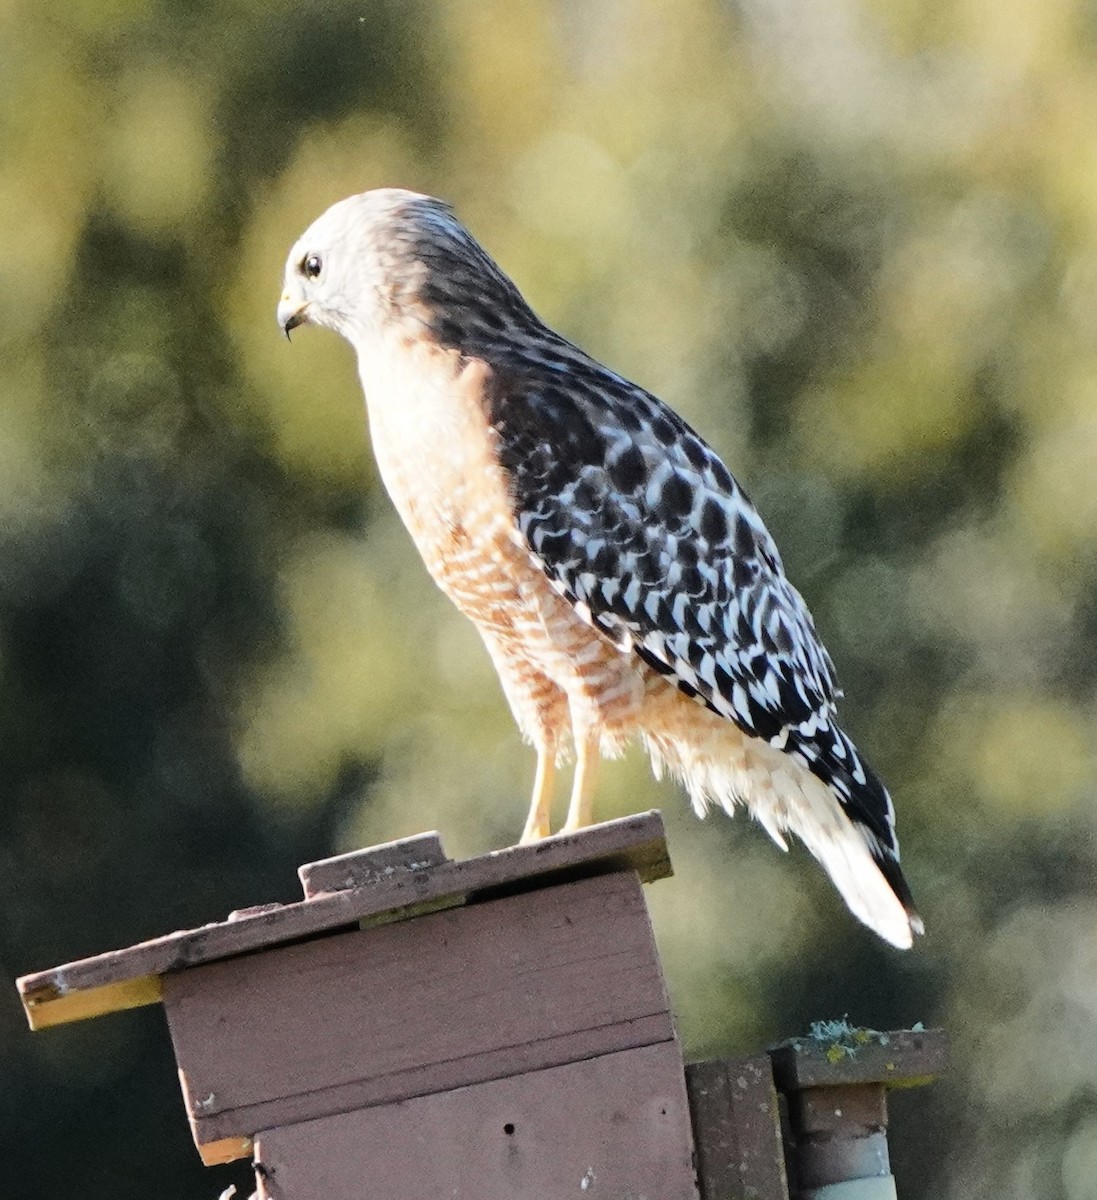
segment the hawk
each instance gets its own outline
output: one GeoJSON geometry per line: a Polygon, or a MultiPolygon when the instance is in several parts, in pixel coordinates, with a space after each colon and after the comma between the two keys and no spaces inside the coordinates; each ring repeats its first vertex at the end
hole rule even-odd
{"type": "Polygon", "coordinates": [[[892,945],[906,949],[922,926],[900,867],[892,798],[837,722],[835,671],[802,598],[785,576],[779,551],[746,494],[713,449],[675,412],[547,327],[443,201],[406,191],[382,188],[344,199],[319,217],[290,250],[277,318],[286,335],[305,322],[333,329],[354,346],[380,474],[433,579],[478,628],[518,724],[538,755],[524,842],[548,836],[555,768],[574,751],[575,769],[564,832],[590,824],[597,763],[639,738],[659,775],[667,768],[686,784],[696,813],[745,805],[783,850],[787,831],[797,835],[826,870],[853,913],[892,945]]]}

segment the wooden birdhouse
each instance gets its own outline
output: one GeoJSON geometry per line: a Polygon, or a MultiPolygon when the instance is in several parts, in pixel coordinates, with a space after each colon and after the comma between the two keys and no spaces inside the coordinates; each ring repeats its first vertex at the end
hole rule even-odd
{"type": "MultiPolygon", "coordinates": [[[[254,1154],[259,1196],[274,1200],[415,1200],[443,1196],[477,1200],[573,1197],[690,1200],[744,1196],[788,1200],[781,1106],[768,1055],[690,1067],[683,1064],[641,886],[671,873],[661,818],[649,813],[463,861],[449,860],[433,833],[301,867],[302,901],[243,910],[220,922],[25,977],[18,984],[32,1027],[41,1028],[160,1000],[166,1012],[194,1140],[209,1165],[254,1154]]],[[[858,1174],[889,1186],[882,1083],[854,1112],[857,1152],[842,1148],[842,1120],[825,1126],[793,1094],[819,1083],[787,1046],[778,1061],[803,1145],[815,1156],[800,1196],[858,1174]]],[[[927,1033],[917,1045],[919,1074],[936,1074],[943,1050],[927,1033]]],[[[908,1076],[901,1058],[891,1054],[889,1084],[908,1076]]],[[[829,1107],[841,1077],[824,1072],[829,1107]]],[[[861,1188],[858,1197],[895,1195],[861,1188]]]]}

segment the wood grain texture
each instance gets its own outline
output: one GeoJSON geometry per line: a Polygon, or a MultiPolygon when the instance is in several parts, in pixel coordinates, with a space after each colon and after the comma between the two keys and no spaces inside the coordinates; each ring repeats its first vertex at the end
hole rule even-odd
{"type": "Polygon", "coordinates": [[[581,1061],[590,1056],[672,1041],[674,1035],[670,1018],[664,1015],[620,1023],[602,1030],[587,1031],[478,1056],[470,1073],[470,1062],[459,1060],[412,1069],[376,1079],[357,1080],[304,1095],[297,1094],[258,1102],[251,1106],[205,1117],[193,1115],[185,1078],[182,1086],[195,1144],[208,1166],[250,1154],[250,1137],[230,1132],[243,1126],[255,1130],[308,1120],[324,1114],[347,1112],[401,1101],[408,1098],[467,1087],[470,1074],[503,1078],[539,1070],[560,1062],[581,1061]]]}
{"type": "Polygon", "coordinates": [[[305,864],[298,868],[298,874],[306,900],[324,893],[342,891],[381,882],[403,873],[435,867],[448,860],[437,831],[385,843],[369,848],[305,864]]]}
{"type": "Polygon", "coordinates": [[[712,1060],[686,1066],[686,1083],[690,1103],[701,1200],[788,1200],[788,1186],[778,1101],[769,1056],[763,1053],[749,1058],[712,1060]]]}
{"type": "MultiPolygon", "coordinates": [[[[191,930],[183,931],[20,978],[18,988],[32,1029],[110,1011],[112,996],[123,995],[132,1003],[132,993],[103,990],[126,980],[140,980],[298,940],[357,923],[386,922],[400,916],[416,916],[446,904],[460,905],[484,896],[542,886],[565,879],[633,869],[645,883],[671,874],[661,815],[656,811],[588,827],[581,831],[456,862],[446,861],[433,868],[396,873],[358,886],[191,930]],[[100,992],[84,1006],[61,1003],[76,993],[100,992]]],[[[142,984],[149,1001],[156,997],[142,984]]]]}
{"type": "Polygon", "coordinates": [[[253,1134],[256,1129],[462,1086],[673,1037],[669,1008],[639,879],[633,872],[619,872],[425,917],[416,921],[341,934],[164,977],[164,1002],[198,1144],[253,1134]]]}
{"type": "Polygon", "coordinates": [[[689,1121],[680,1054],[674,1042],[611,1054],[515,1077],[263,1132],[256,1140],[256,1158],[261,1165],[260,1196],[268,1200],[402,1200],[514,1200],[515,1196],[541,1200],[697,1200],[691,1159],[689,1121]]]}

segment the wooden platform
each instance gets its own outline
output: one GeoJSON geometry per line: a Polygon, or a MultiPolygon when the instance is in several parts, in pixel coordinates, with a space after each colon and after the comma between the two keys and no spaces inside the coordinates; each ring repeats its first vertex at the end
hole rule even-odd
{"type": "Polygon", "coordinates": [[[809,1035],[747,1058],[684,1065],[641,885],[671,874],[660,814],[649,813],[454,863],[435,832],[301,866],[302,901],[249,908],[220,921],[24,977],[17,984],[32,1027],[39,1028],[162,1000],[176,1056],[187,1114],[199,1153],[208,1165],[254,1154],[259,1200],[361,1200],[364,1185],[375,1200],[419,1200],[426,1195],[488,1200],[650,1196],[665,1200],[781,1200],[832,1197],[895,1200],[887,1146],[886,1089],[926,1081],[944,1068],[945,1042],[939,1031],[876,1032],[818,1021],[809,1035]]]}
{"type": "Polygon", "coordinates": [[[161,979],[168,973],[253,952],[343,928],[383,924],[574,878],[632,869],[644,883],[671,875],[661,814],[655,811],[589,827],[575,834],[558,836],[456,862],[446,857],[436,832],[301,866],[299,872],[306,898],[294,904],[265,905],[231,914],[227,920],[175,933],[19,978],[17,985],[31,1027],[36,1029],[157,1002],[162,998],[161,979]]]}

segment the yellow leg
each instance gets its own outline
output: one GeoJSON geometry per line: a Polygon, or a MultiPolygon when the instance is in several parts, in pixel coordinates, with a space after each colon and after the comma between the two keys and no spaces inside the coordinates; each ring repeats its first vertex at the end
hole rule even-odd
{"type": "Polygon", "coordinates": [[[600,733],[596,726],[582,737],[576,739],[576,762],[571,796],[566,821],[560,832],[570,833],[592,824],[593,803],[600,757],[600,733]]]}
{"type": "Polygon", "coordinates": [[[555,750],[539,749],[531,804],[526,824],[520,839],[520,844],[526,844],[540,840],[550,835],[550,810],[554,787],[555,769],[555,750]]]}

